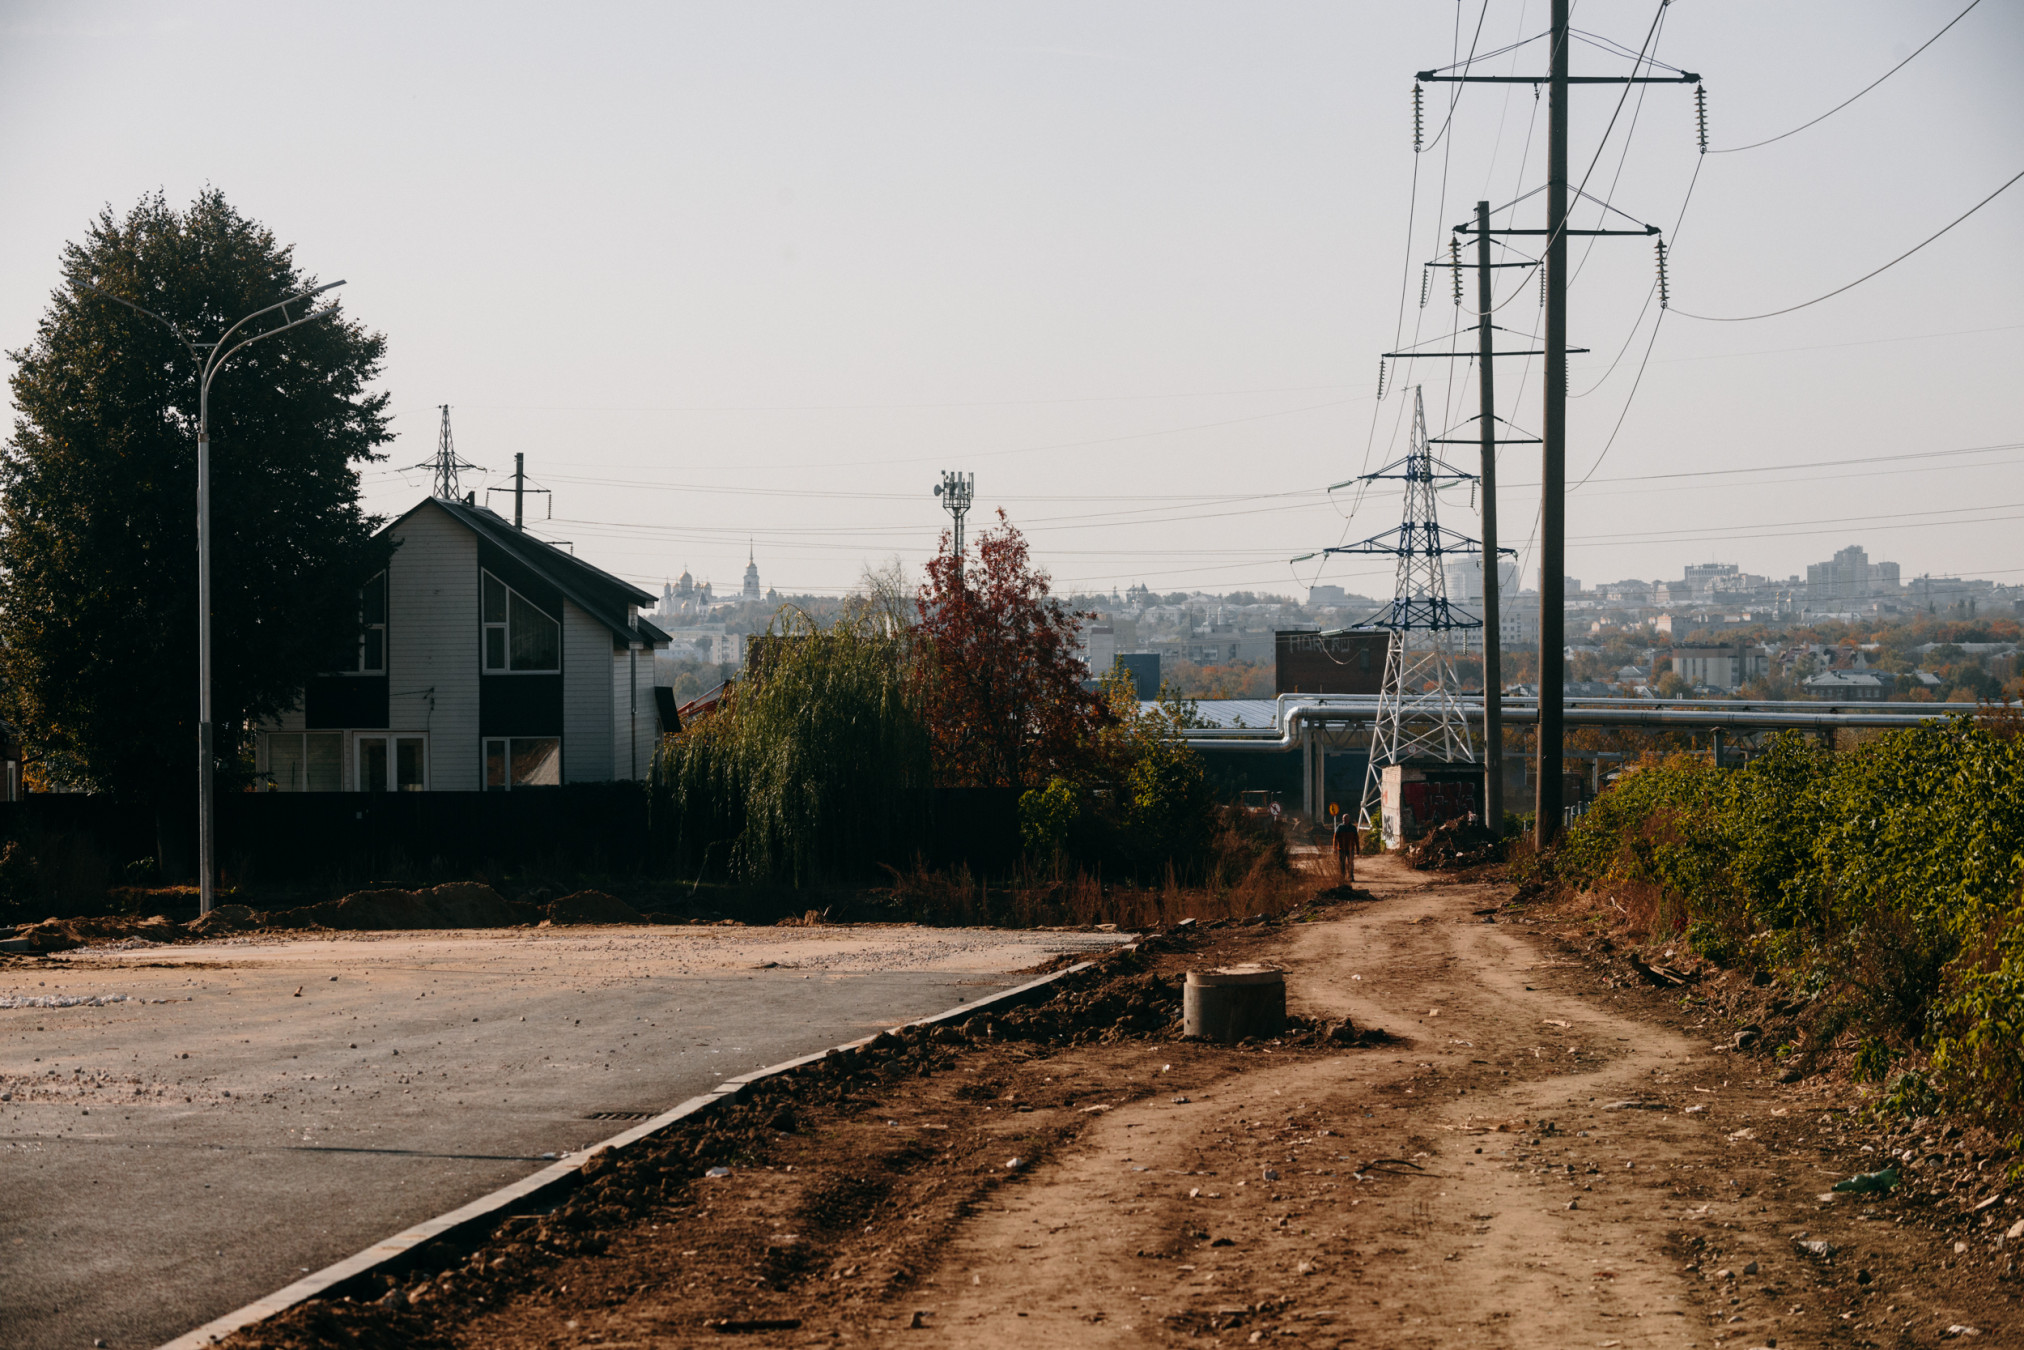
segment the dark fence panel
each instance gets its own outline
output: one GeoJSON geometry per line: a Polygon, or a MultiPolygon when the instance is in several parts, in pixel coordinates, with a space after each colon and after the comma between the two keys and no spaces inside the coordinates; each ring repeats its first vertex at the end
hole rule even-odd
{"type": "Polygon", "coordinates": [[[933,869],[965,865],[975,874],[999,875],[1011,869],[1021,854],[1018,813],[1019,788],[934,788],[922,793],[918,856],[933,869]]]}
{"type": "MultiPolygon", "coordinates": [[[[230,878],[261,884],[324,879],[410,878],[535,865],[625,874],[650,868],[645,788],[635,783],[584,783],[500,793],[229,793],[218,798],[217,838],[220,864],[230,878]]],[[[194,857],[194,803],[178,810],[163,830],[147,807],[83,794],[32,794],[20,802],[0,804],[0,836],[40,847],[52,838],[89,843],[109,866],[112,880],[127,863],[168,853],[171,871],[194,857]]]]}
{"type": "MultiPolygon", "coordinates": [[[[574,784],[501,793],[230,793],[218,798],[218,860],[228,882],[255,886],[326,880],[360,885],[373,880],[417,881],[528,867],[619,874],[652,873],[681,866],[649,833],[645,785],[624,782],[574,784]]],[[[194,802],[160,823],[146,806],[84,794],[32,794],[18,803],[0,803],[0,838],[18,840],[38,855],[54,847],[92,858],[78,865],[80,887],[118,883],[128,863],[167,855],[169,878],[194,869],[194,802]]],[[[978,874],[1002,875],[1017,863],[1021,850],[1016,788],[939,788],[920,791],[882,861],[904,870],[918,861],[934,869],[965,865],[978,874]]]]}
{"type": "Polygon", "coordinates": [[[624,874],[649,867],[646,794],[641,784],[586,783],[499,793],[470,792],[233,794],[220,799],[218,842],[221,865],[255,880],[280,881],[338,874],[355,878],[425,874],[544,865],[624,874]]]}

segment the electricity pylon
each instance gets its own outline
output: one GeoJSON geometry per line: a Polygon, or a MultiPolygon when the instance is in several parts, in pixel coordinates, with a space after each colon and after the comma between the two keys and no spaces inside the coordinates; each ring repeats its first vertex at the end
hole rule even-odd
{"type": "Polygon", "coordinates": [[[1394,599],[1362,626],[1389,629],[1391,636],[1359,814],[1359,827],[1368,828],[1381,805],[1382,768],[1416,758],[1476,763],[1466,712],[1459,701],[1450,634],[1482,626],[1481,621],[1453,607],[1446,594],[1445,559],[1450,555],[1480,552],[1478,541],[1438,524],[1436,490],[1473,479],[1432,454],[1420,391],[1416,386],[1413,428],[1406,457],[1353,481],[1401,480],[1405,485],[1403,520],[1395,529],[1354,544],[1320,550],[1321,554],[1382,554],[1396,557],[1394,599]]]}

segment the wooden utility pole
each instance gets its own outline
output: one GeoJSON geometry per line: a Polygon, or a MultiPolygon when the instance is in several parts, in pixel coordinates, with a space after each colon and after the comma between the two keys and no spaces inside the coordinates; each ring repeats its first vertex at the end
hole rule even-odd
{"type": "Polygon", "coordinates": [[[1501,563],[1498,549],[1496,469],[1497,426],[1493,370],[1493,300],[1489,202],[1479,200],[1476,211],[1479,321],[1479,358],[1482,518],[1481,537],[1485,755],[1484,764],[1485,822],[1491,833],[1501,837],[1503,826],[1503,748],[1501,698],[1501,563]]]}
{"type": "Polygon", "coordinates": [[[1557,834],[1563,810],[1565,472],[1567,365],[1567,223],[1570,24],[1569,0],[1552,0],[1548,164],[1545,205],[1547,231],[1544,384],[1542,421],[1543,455],[1540,565],[1539,684],[1536,766],[1536,845],[1543,849],[1557,834]]]}
{"type": "Polygon", "coordinates": [[[1570,75],[1570,0],[1551,0],[1550,66],[1546,76],[1492,76],[1421,70],[1416,78],[1430,82],[1547,84],[1549,93],[1549,136],[1544,228],[1487,228],[1487,213],[1480,210],[1475,230],[1503,235],[1545,235],[1545,314],[1540,575],[1539,698],[1537,729],[1535,844],[1543,849],[1560,829],[1563,811],[1565,505],[1568,296],[1567,242],[1570,236],[1658,235],[1656,225],[1635,230],[1575,229],[1569,225],[1569,93],[1572,84],[1700,83],[1694,72],[1620,76],[1570,75]]]}

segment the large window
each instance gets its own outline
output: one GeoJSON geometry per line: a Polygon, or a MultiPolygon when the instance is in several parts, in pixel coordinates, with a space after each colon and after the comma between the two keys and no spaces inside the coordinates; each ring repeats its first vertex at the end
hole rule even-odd
{"type": "Polygon", "coordinates": [[[483,669],[488,673],[558,672],[560,667],[560,624],[490,573],[482,573],[483,669]]]}
{"type": "Polygon", "coordinates": [[[290,733],[266,733],[267,771],[259,777],[259,786],[265,790],[287,792],[333,792],[342,790],[343,732],[290,733]]]}
{"type": "Polygon", "coordinates": [[[359,735],[356,739],[356,781],[358,790],[370,792],[394,791],[417,792],[427,790],[427,741],[423,735],[359,735]]]}
{"type": "Polygon", "coordinates": [[[560,784],[560,742],[558,738],[489,738],[484,741],[485,773],[485,790],[500,791],[523,787],[560,784]]]}
{"type": "Polygon", "coordinates": [[[361,629],[357,668],[360,673],[382,674],[386,671],[387,599],[387,578],[384,572],[369,580],[361,591],[361,629]]]}

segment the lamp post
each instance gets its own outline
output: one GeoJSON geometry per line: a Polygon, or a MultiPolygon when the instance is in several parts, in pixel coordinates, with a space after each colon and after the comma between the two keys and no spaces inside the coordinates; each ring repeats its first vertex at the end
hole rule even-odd
{"type": "Polygon", "coordinates": [[[218,340],[206,344],[188,339],[170,319],[89,283],[78,282],[81,288],[158,321],[188,347],[199,368],[199,423],[197,445],[197,522],[200,710],[199,722],[199,828],[200,914],[213,911],[215,884],[214,734],[211,667],[210,536],[208,401],[211,382],[229,357],[255,342],[335,312],[330,306],[289,320],[285,308],[345,284],[341,279],[247,314],[227,328],[218,340]],[[249,321],[279,310],[286,323],[231,344],[232,335],[249,321]]]}

